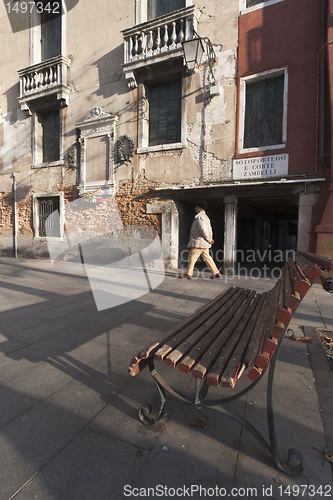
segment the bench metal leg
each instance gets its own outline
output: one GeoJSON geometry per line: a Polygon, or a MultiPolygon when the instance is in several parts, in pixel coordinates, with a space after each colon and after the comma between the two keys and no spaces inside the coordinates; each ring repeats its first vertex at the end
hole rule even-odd
{"type": "Polygon", "coordinates": [[[278,452],[275,429],[273,405],[273,388],[274,374],[277,360],[281,346],[281,340],[273,355],[270,363],[267,387],[267,419],[270,443],[271,445],[271,456],[278,469],[290,475],[298,475],[304,470],[303,455],[296,449],[291,447],[288,451],[288,463],[285,465],[281,464],[279,459],[278,452]],[[292,459],[296,459],[299,463],[295,465],[292,465],[292,459]]]}
{"type": "Polygon", "coordinates": [[[301,473],[304,467],[303,462],[303,458],[300,452],[294,448],[288,449],[288,463],[284,465],[279,458],[275,430],[273,407],[273,381],[276,362],[281,343],[280,343],[274,354],[270,364],[267,391],[267,418],[270,444],[269,444],[259,431],[249,422],[240,415],[224,407],[224,405],[234,400],[238,399],[247,393],[257,384],[260,379],[258,379],[242,391],[230,397],[214,401],[205,401],[209,386],[196,378],[195,394],[194,398],[187,397],[174,390],[161,376],[155,368],[153,358],[149,358],[149,367],[151,375],[154,380],[160,396],[160,407],[157,415],[155,419],[149,417],[152,408],[148,404],[139,409],[139,419],[145,424],[151,426],[156,424],[161,418],[174,411],[184,407],[186,405],[182,405],[168,412],[164,412],[166,400],[165,394],[166,392],[184,403],[189,404],[198,408],[205,408],[214,410],[224,414],[241,424],[245,428],[256,438],[270,456],[278,469],[289,475],[297,475],[301,473]],[[292,459],[296,459],[300,462],[296,465],[291,464],[292,459]]]}

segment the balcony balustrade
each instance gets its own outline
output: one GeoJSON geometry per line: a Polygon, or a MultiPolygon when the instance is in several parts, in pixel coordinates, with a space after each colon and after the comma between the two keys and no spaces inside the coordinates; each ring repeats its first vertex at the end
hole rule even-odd
{"type": "Polygon", "coordinates": [[[19,100],[22,109],[29,110],[29,103],[37,99],[48,96],[53,95],[59,100],[63,100],[67,105],[70,90],[67,84],[67,70],[70,65],[70,59],[60,55],[37,64],[28,67],[19,71],[20,81],[20,96],[19,100]]]}
{"type": "Polygon", "coordinates": [[[124,62],[123,66],[125,78],[129,79],[129,86],[135,88],[136,84],[133,71],[141,67],[175,57],[180,57],[183,55],[182,42],[191,38],[193,33],[193,29],[197,29],[197,24],[200,14],[199,10],[193,5],[173,12],[123,31],[124,43],[124,62]]]}

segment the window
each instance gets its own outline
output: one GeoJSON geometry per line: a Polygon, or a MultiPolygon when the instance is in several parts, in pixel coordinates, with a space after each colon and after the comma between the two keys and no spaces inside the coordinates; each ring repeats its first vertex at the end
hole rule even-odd
{"type": "Polygon", "coordinates": [[[150,20],[168,13],[186,7],[186,0],[148,0],[147,5],[147,19],[150,20]]]}
{"type": "Polygon", "coordinates": [[[241,14],[245,13],[265,7],[282,1],[284,0],[240,0],[240,8],[241,14]]]}
{"type": "Polygon", "coordinates": [[[181,9],[192,6],[194,4],[193,0],[135,0],[135,23],[140,24],[149,21],[158,17],[175,11],[181,9]]]}
{"type": "Polygon", "coordinates": [[[51,112],[40,115],[40,118],[42,130],[42,159],[43,163],[47,163],[60,160],[60,130],[59,109],[51,112]]]}
{"type": "Polygon", "coordinates": [[[33,115],[33,167],[52,166],[61,164],[62,156],[62,113],[61,109],[52,107],[54,108],[36,109],[33,115]]]}
{"type": "Polygon", "coordinates": [[[152,85],[149,90],[149,146],[154,146],[162,144],[179,143],[181,140],[181,80],[177,80],[171,82],[161,83],[156,85],[152,85]]]}
{"type": "Polygon", "coordinates": [[[66,11],[66,2],[63,0],[58,0],[59,8],[54,6],[52,2],[43,1],[38,2],[38,8],[32,10],[30,16],[30,65],[35,65],[62,54],[65,55],[66,11]],[[40,7],[43,2],[44,8],[40,7]]]}
{"type": "Polygon", "coordinates": [[[264,3],[263,0],[246,0],[246,6],[247,8],[258,4],[260,3],[264,3]]]}
{"type": "Polygon", "coordinates": [[[55,196],[56,197],[45,197],[37,198],[38,202],[38,237],[60,237],[60,225],[59,210],[60,206],[59,197],[55,196]]]}
{"type": "Polygon", "coordinates": [[[41,62],[61,54],[61,15],[50,12],[50,13],[45,10],[41,15],[41,62]]]}
{"type": "Polygon", "coordinates": [[[284,70],[272,71],[241,79],[241,99],[240,108],[241,112],[240,123],[240,150],[261,150],[285,147],[286,137],[287,92],[287,72],[285,68],[284,70]]]}

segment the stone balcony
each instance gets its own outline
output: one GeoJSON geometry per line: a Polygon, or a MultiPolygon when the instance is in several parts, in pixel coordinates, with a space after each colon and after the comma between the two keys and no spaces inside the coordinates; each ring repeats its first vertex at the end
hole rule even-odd
{"type": "Polygon", "coordinates": [[[192,37],[193,29],[197,30],[197,23],[201,12],[193,5],[140,24],[128,29],[122,31],[124,39],[124,60],[123,69],[130,88],[136,88],[135,70],[150,65],[174,58],[178,58],[183,56],[183,50],[181,42],[192,37]]]}
{"type": "Polygon", "coordinates": [[[20,94],[19,101],[21,105],[21,109],[30,111],[30,105],[37,100],[52,96],[57,100],[62,101],[64,105],[68,105],[70,89],[67,85],[67,72],[71,60],[64,56],[59,55],[37,64],[28,67],[18,71],[20,78],[20,94]]]}

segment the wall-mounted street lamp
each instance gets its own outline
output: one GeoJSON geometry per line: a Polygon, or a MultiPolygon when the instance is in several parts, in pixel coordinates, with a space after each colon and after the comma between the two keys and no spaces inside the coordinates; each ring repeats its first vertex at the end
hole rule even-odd
{"type": "Polygon", "coordinates": [[[211,85],[216,85],[216,81],[213,70],[213,64],[216,60],[216,55],[213,47],[208,37],[203,38],[198,35],[194,29],[193,31],[193,35],[191,39],[182,42],[183,47],[184,51],[184,60],[187,67],[190,73],[192,73],[199,67],[204,51],[204,42],[206,46],[206,51],[210,70],[209,81],[211,85]]]}

